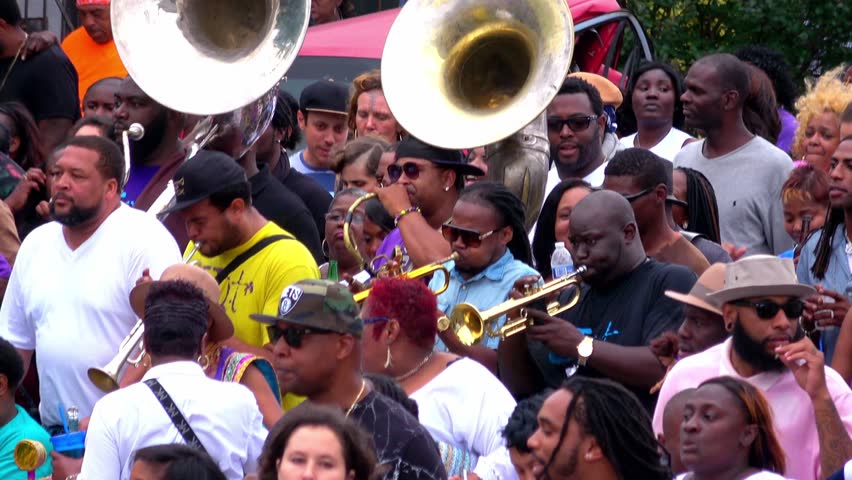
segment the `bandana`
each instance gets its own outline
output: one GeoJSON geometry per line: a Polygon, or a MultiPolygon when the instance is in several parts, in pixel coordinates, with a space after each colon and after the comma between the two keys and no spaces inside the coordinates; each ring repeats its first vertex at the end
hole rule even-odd
{"type": "Polygon", "coordinates": [[[110,0],[77,0],[76,3],[77,7],[84,6],[96,5],[109,6],[110,4],[110,0]]]}

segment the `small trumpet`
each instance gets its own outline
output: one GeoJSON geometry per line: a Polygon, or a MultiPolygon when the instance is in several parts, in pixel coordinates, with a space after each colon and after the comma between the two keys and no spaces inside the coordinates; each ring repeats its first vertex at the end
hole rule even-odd
{"type": "MultiPolygon", "coordinates": [[[[400,273],[394,277],[413,279],[425,277],[429,276],[438,271],[442,272],[444,276],[444,281],[443,285],[433,292],[436,296],[446,291],[449,285],[450,277],[448,269],[444,265],[446,262],[458,260],[459,256],[457,252],[453,252],[449,257],[413,270],[406,273],[400,273]]],[[[353,295],[354,300],[359,304],[366,300],[370,293],[371,289],[367,289],[353,295]]]]}
{"type": "MultiPolygon", "coordinates": [[[[588,270],[585,266],[581,266],[573,274],[554,280],[534,289],[521,299],[511,299],[496,306],[481,312],[474,306],[468,303],[462,303],[453,308],[447,325],[446,317],[439,318],[439,327],[453,328],[461,343],[467,346],[478,344],[488,329],[488,333],[492,335],[499,335],[501,340],[520,332],[532,324],[524,306],[572,286],[579,287],[582,275],[588,270]],[[495,332],[493,324],[499,317],[520,308],[519,317],[507,320],[506,324],[495,332]]],[[[576,288],[573,295],[568,303],[563,306],[558,300],[547,303],[546,310],[548,315],[553,316],[568,310],[575,306],[579,300],[581,290],[576,288]]]]}
{"type": "MultiPolygon", "coordinates": [[[[144,358],[146,351],[142,344],[144,329],[143,321],[139,318],[127,337],[122,341],[118,352],[108,364],[102,368],[89,368],[87,374],[91,382],[102,391],[109,393],[119,389],[119,381],[120,375],[126,364],[138,367],[144,358]],[[131,358],[132,352],[139,350],[138,356],[131,358]]],[[[201,243],[196,243],[188,255],[183,259],[183,263],[190,263],[189,261],[200,248],[201,243]]]]}

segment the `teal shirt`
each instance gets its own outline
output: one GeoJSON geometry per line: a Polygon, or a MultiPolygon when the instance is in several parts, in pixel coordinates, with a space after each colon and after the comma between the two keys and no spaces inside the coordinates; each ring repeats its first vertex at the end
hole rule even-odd
{"type": "MultiPolygon", "coordinates": [[[[506,301],[514,285],[515,281],[524,276],[539,275],[537,271],[528,265],[514,258],[511,252],[507,249],[504,255],[497,261],[481,272],[466,280],[457,272],[452,261],[445,264],[450,273],[450,281],[447,290],[437,297],[438,309],[448,316],[456,305],[460,303],[468,303],[474,305],[481,311],[488,309],[506,301]]],[[[489,335],[487,329],[481,344],[491,349],[496,349],[500,341],[499,336],[489,335]]],[[[433,291],[444,284],[444,274],[439,271],[434,274],[429,286],[433,291]]],[[[495,331],[505,324],[506,319],[503,315],[495,323],[494,327],[495,331]]],[[[446,347],[439,338],[436,343],[435,350],[440,351],[447,351],[446,347]]]]}
{"type": "Polygon", "coordinates": [[[27,473],[20,470],[14,462],[14,449],[21,440],[33,440],[39,442],[45,447],[47,454],[47,461],[36,472],[36,478],[50,477],[53,471],[51,462],[50,453],[53,449],[50,437],[43,427],[36,423],[22,407],[16,405],[18,414],[7,424],[0,428],[0,478],[7,480],[27,480],[27,473]]]}

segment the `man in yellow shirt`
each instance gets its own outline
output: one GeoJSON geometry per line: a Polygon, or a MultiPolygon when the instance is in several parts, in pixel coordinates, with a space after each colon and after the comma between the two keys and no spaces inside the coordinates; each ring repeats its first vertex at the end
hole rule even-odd
{"type": "Polygon", "coordinates": [[[83,99],[90,86],[99,80],[109,77],[124,78],[128,74],[118,53],[114,42],[111,24],[110,9],[110,0],[77,0],[76,4],[80,21],[82,26],[69,34],[63,41],[61,47],[73,64],[78,74],[79,99],[83,99]]]}
{"type": "Polygon", "coordinates": [[[272,315],[277,312],[281,293],[287,286],[300,280],[319,277],[318,267],[308,249],[290,234],[265,218],[252,206],[250,185],[242,168],[230,157],[223,153],[203,150],[178,168],[173,178],[175,189],[175,204],[165,212],[180,215],[186,226],[190,242],[186,252],[191,252],[197,244],[201,244],[189,261],[209,270],[221,286],[221,303],[232,320],[235,330],[233,339],[224,344],[239,351],[271,358],[271,348],[265,349],[269,342],[267,330],[248,317],[259,312],[272,315]]]}

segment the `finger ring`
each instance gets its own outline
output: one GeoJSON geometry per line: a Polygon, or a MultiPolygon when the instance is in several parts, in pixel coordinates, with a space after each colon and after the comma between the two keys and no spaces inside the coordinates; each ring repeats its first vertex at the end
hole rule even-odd
{"type": "Polygon", "coordinates": [[[830,314],[830,320],[833,320],[835,315],[834,316],[834,312],[833,310],[829,310],[830,314]]]}

